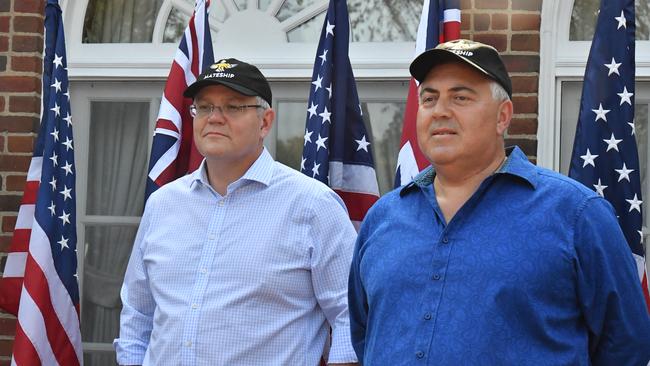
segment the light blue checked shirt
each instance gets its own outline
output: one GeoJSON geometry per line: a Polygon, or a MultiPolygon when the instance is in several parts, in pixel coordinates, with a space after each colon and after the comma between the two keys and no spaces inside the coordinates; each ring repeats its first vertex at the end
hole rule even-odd
{"type": "Polygon", "coordinates": [[[332,340],[329,363],[356,362],[356,357],[351,346],[347,302],[347,279],[356,234],[340,198],[325,185],[275,161],[265,149],[243,177],[229,185],[225,197],[210,188],[203,163],[199,170],[164,186],[150,196],[139,228],[121,292],[123,307],[120,322],[120,337],[114,341],[119,365],[318,365],[332,325],[332,340]]]}

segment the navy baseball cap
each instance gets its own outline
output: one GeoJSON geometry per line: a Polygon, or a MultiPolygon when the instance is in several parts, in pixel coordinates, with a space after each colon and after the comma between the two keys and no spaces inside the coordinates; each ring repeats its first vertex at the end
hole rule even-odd
{"type": "Polygon", "coordinates": [[[193,83],[184,91],[183,96],[190,98],[194,98],[199,91],[203,88],[210,85],[223,85],[247,96],[258,96],[265,100],[270,106],[272,103],[272,93],[269,83],[259,69],[255,66],[233,58],[223,59],[211,65],[208,69],[198,76],[197,80],[193,83]]]}
{"type": "Polygon", "coordinates": [[[493,47],[489,45],[474,41],[461,39],[439,44],[437,47],[426,51],[417,56],[411,64],[409,68],[410,73],[418,82],[422,82],[431,69],[436,66],[444,63],[461,61],[473,67],[490,78],[494,80],[502,86],[510,97],[512,97],[512,83],[505,66],[497,50],[493,47]]]}

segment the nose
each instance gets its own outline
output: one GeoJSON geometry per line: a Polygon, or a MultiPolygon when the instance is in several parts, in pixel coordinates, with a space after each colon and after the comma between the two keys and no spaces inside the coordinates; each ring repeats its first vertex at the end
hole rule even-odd
{"type": "Polygon", "coordinates": [[[207,121],[210,123],[221,123],[225,122],[225,117],[222,109],[218,106],[214,106],[212,110],[207,117],[207,121]]]}
{"type": "Polygon", "coordinates": [[[450,116],[450,111],[448,102],[446,99],[440,98],[435,104],[435,105],[430,108],[430,113],[433,118],[446,118],[450,116]]]}

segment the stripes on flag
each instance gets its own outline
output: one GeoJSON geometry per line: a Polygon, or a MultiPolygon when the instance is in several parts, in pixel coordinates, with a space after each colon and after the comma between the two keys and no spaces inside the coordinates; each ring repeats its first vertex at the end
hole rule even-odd
{"type": "Polygon", "coordinates": [[[0,287],[0,306],[18,317],[16,335],[14,340],[12,365],[82,365],[81,335],[79,325],[79,290],[77,281],[75,177],[73,140],[69,100],[67,66],[61,10],[57,0],[48,0],[45,9],[45,47],[43,71],[43,109],[39,134],[36,140],[25,189],[0,287]]]}
{"type": "Polygon", "coordinates": [[[329,185],[344,201],[353,224],[358,228],[366,213],[379,196],[379,192],[372,154],[371,139],[363,122],[355,81],[348,54],[349,46],[349,17],[345,0],[330,0],[316,55],[310,92],[301,166],[301,172],[329,185]]]}
{"type": "Polygon", "coordinates": [[[635,7],[634,0],[602,0],[600,10],[585,72],[578,122],[569,172],[569,176],[581,182],[608,200],[614,208],[622,230],[634,256],[649,312],[650,312],[650,299],[643,246],[640,169],[634,124],[635,62],[635,7]]]}
{"type": "Polygon", "coordinates": [[[145,200],[156,190],[163,185],[195,170],[199,165],[203,158],[196,149],[192,135],[192,120],[189,110],[192,100],[182,95],[187,86],[193,83],[202,71],[214,63],[214,59],[211,36],[208,19],[208,10],[211,0],[196,0],[194,12],[185,31],[173,60],[163,94],[155,128],[150,159],[145,196],[145,200]]]}
{"type": "MultiPolygon", "coordinates": [[[[417,33],[415,54],[414,58],[423,52],[434,47],[440,42],[450,41],[460,38],[460,21],[461,15],[460,11],[459,0],[425,0],[417,33]]],[[[418,106],[417,87],[417,82],[411,77],[404,118],[403,128],[397,162],[395,181],[394,187],[398,187],[408,183],[423,169],[430,164],[418,147],[416,131],[416,119],[418,106]]]]}

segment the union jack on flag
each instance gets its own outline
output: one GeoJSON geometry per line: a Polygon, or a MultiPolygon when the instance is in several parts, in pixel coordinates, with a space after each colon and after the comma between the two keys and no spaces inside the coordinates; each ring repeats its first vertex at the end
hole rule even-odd
{"type": "Polygon", "coordinates": [[[208,11],[210,0],[196,0],[195,9],[178,47],[171,67],[162,98],[153,138],[145,196],[145,201],[155,191],[163,185],[195,170],[199,165],[203,158],[196,149],[193,141],[192,128],[192,118],[189,110],[192,100],[182,95],[187,86],[193,83],[202,71],[214,63],[214,57],[210,29],[208,19],[208,11]]]}
{"type": "Polygon", "coordinates": [[[57,0],[48,0],[45,9],[45,47],[43,71],[42,108],[41,124],[28,173],[26,185],[0,286],[0,306],[18,316],[11,365],[82,365],[81,335],[79,325],[79,291],[77,279],[75,188],[75,175],[72,124],[70,110],[66,54],[61,10],[57,0]]]}
{"type": "Polygon", "coordinates": [[[363,122],[355,81],[348,54],[349,44],[349,21],[346,0],[331,0],[322,30],[314,65],[304,141],[301,169],[303,173],[329,185],[344,200],[352,222],[357,228],[368,210],[379,197],[378,185],[373,161],[370,137],[363,122]]]}
{"type": "MultiPolygon", "coordinates": [[[[427,50],[435,47],[440,42],[450,41],[460,38],[460,13],[459,0],[425,0],[417,33],[415,57],[427,50]]],[[[408,183],[423,169],[429,165],[429,163],[418,147],[416,132],[416,118],[418,107],[417,82],[411,77],[404,118],[403,128],[396,168],[395,187],[399,187],[408,183]]]]}
{"type": "Polygon", "coordinates": [[[586,68],[578,122],[569,172],[569,176],[581,182],[608,200],[613,206],[619,219],[619,223],[635,258],[647,305],[650,313],[650,300],[642,239],[642,202],[640,176],[640,167],[635,136],[634,110],[635,74],[635,7],[634,0],[602,0],[596,28],[586,68]]]}

